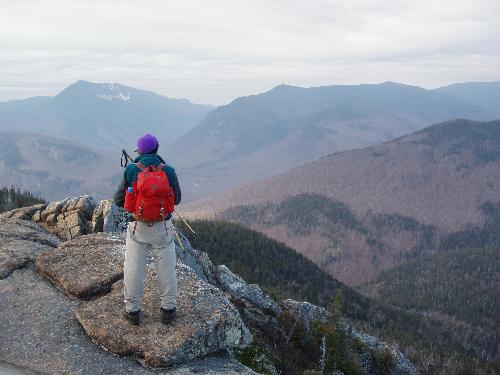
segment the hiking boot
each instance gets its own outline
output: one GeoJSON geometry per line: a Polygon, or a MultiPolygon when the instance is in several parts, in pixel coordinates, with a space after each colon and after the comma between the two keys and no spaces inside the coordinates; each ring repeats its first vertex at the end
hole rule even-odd
{"type": "Polygon", "coordinates": [[[127,312],[125,308],[123,311],[123,315],[128,322],[133,325],[138,326],[140,321],[140,310],[132,312],[127,312]]]}
{"type": "Polygon", "coordinates": [[[175,319],[176,313],[176,309],[175,307],[172,309],[165,309],[161,308],[162,318],[162,323],[166,324],[170,324],[175,319]]]}

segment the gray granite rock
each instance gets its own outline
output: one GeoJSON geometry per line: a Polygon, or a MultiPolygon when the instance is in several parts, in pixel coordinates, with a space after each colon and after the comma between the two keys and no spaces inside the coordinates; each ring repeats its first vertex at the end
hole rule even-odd
{"type": "Polygon", "coordinates": [[[102,231],[111,233],[118,232],[122,232],[126,231],[129,222],[131,218],[131,214],[124,211],[124,209],[113,204],[112,201],[103,201],[103,227],[102,231]]]}
{"type": "Polygon", "coordinates": [[[251,342],[252,336],[242,321],[238,312],[221,291],[200,280],[190,268],[178,262],[177,266],[178,284],[177,316],[172,325],[163,325],[160,320],[160,302],[155,278],[151,269],[147,272],[144,297],[142,306],[141,325],[137,327],[130,324],[119,314],[123,307],[123,282],[116,283],[110,294],[87,303],[76,311],[77,318],[92,339],[111,352],[123,355],[133,355],[143,358],[146,365],[154,367],[173,366],[188,362],[200,357],[238,347],[243,347],[251,342]]]}
{"type": "MultiPolygon", "coordinates": [[[[360,333],[353,329],[352,330],[352,336],[362,343],[371,351],[390,353],[393,359],[393,365],[388,375],[418,375],[418,372],[412,363],[400,351],[375,337],[366,334],[360,333]]],[[[363,366],[368,374],[373,373],[372,369],[373,365],[373,359],[369,355],[365,356],[365,360],[363,366]]]]}
{"type": "Polygon", "coordinates": [[[195,249],[193,253],[198,264],[202,270],[206,278],[211,284],[216,285],[218,284],[217,280],[215,276],[216,271],[216,267],[211,260],[206,252],[199,251],[195,249]]]}
{"type": "Polygon", "coordinates": [[[216,268],[215,276],[222,289],[237,298],[248,301],[257,307],[265,311],[268,311],[275,315],[281,314],[282,310],[280,306],[271,298],[262,291],[258,285],[254,284],[249,284],[240,277],[232,272],[225,265],[221,265],[216,268]]]}
{"type": "Polygon", "coordinates": [[[31,221],[10,218],[0,218],[0,239],[3,241],[10,239],[25,240],[39,243],[54,247],[60,243],[60,239],[57,237],[49,233],[41,226],[31,221]]]}
{"type": "MultiPolygon", "coordinates": [[[[417,375],[418,373],[412,363],[396,348],[382,341],[375,337],[369,335],[358,333],[351,325],[346,322],[341,322],[340,327],[347,335],[350,341],[355,338],[365,347],[366,352],[361,355],[361,362],[366,374],[373,374],[373,351],[389,353],[393,359],[393,365],[388,375],[417,375]]],[[[296,318],[298,323],[303,327],[306,334],[310,332],[311,325],[313,321],[319,321],[324,323],[331,319],[332,314],[325,309],[307,302],[299,302],[291,299],[287,299],[282,303],[284,310],[292,316],[296,318]]]]}
{"type": "Polygon", "coordinates": [[[81,196],[68,199],[62,208],[62,212],[78,211],[82,213],[84,217],[90,220],[92,217],[93,212],[97,205],[96,201],[92,196],[88,195],[81,196]]]}
{"type": "Polygon", "coordinates": [[[101,200],[97,205],[93,212],[91,222],[91,231],[94,233],[99,232],[103,232],[104,224],[104,217],[108,215],[110,209],[113,203],[111,200],[101,200]]]}
{"type": "Polygon", "coordinates": [[[51,233],[55,234],[63,240],[67,240],[93,232],[93,214],[96,207],[96,202],[92,196],[87,195],[83,196],[65,199],[61,201],[48,204],[44,209],[32,207],[33,211],[31,218],[36,222],[42,225],[51,233]]]}
{"type": "Polygon", "coordinates": [[[284,310],[290,314],[294,317],[298,318],[303,326],[308,333],[312,325],[310,324],[314,321],[318,321],[324,323],[326,323],[332,316],[330,312],[323,308],[315,305],[308,302],[301,302],[290,299],[285,299],[282,303],[284,310]]]}
{"type": "Polygon", "coordinates": [[[191,268],[200,279],[206,282],[214,283],[214,279],[211,275],[206,273],[202,263],[200,261],[200,252],[192,248],[192,247],[188,240],[184,237],[180,231],[177,228],[175,229],[178,234],[178,240],[176,240],[176,251],[177,259],[187,266],[191,268]]]}
{"type": "Polygon", "coordinates": [[[224,354],[203,358],[171,369],[155,369],[144,367],[131,357],[118,356],[108,352],[92,342],[74,317],[74,311],[83,303],[75,299],[66,297],[49,282],[37,274],[31,267],[14,271],[11,276],[0,281],[0,358],[10,365],[0,364],[0,374],[7,369],[14,374],[68,374],[91,375],[99,374],[114,375],[132,374],[137,375],[195,375],[255,375],[256,373],[224,354]]]}
{"type": "Polygon", "coordinates": [[[57,218],[57,222],[55,228],[55,233],[59,237],[64,240],[68,240],[86,234],[90,232],[88,224],[83,212],[77,211],[71,211],[67,212],[62,212],[57,218]]]}
{"type": "Polygon", "coordinates": [[[30,220],[31,220],[33,215],[38,211],[45,209],[46,205],[48,204],[38,204],[32,206],[19,208],[9,211],[0,214],[0,217],[17,219],[30,220]]]}
{"type": "Polygon", "coordinates": [[[65,200],[54,202],[50,202],[45,209],[41,211],[40,215],[40,219],[41,223],[46,221],[48,216],[53,215],[56,217],[61,213],[62,209],[67,201],[69,199],[63,199],[65,200]]]}
{"type": "Polygon", "coordinates": [[[52,249],[52,247],[31,241],[15,239],[7,239],[0,242],[0,279],[7,277],[14,270],[25,266],[30,262],[41,252],[52,249]]]}
{"type": "Polygon", "coordinates": [[[36,260],[36,268],[40,274],[52,281],[65,292],[80,299],[89,299],[110,291],[112,284],[123,277],[124,243],[123,237],[119,235],[106,233],[99,233],[78,237],[62,244],[58,247],[40,254],[36,260]]]}

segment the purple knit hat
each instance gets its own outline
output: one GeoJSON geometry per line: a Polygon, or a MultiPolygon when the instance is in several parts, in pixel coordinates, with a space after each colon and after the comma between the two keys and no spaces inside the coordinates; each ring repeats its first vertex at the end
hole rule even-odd
{"type": "Polygon", "coordinates": [[[157,138],[151,134],[149,134],[149,133],[138,139],[137,144],[137,151],[142,154],[147,153],[155,149],[158,144],[157,138]]]}

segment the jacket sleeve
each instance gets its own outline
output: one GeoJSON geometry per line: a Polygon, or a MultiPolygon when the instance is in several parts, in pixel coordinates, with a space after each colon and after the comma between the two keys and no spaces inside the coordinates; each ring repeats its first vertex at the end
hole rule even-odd
{"type": "Polygon", "coordinates": [[[113,199],[116,206],[120,207],[124,207],[125,197],[125,191],[128,185],[124,175],[121,180],[113,199]]]}
{"type": "Polygon", "coordinates": [[[181,191],[176,173],[174,169],[172,168],[168,168],[167,172],[167,176],[169,181],[169,183],[173,190],[174,194],[174,204],[177,205],[181,202],[181,191]]]}

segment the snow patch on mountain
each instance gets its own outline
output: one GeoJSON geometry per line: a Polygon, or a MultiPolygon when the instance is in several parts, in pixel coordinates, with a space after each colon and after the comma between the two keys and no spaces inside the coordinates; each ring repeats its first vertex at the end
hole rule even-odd
{"type": "MultiPolygon", "coordinates": [[[[97,94],[97,96],[98,98],[110,101],[115,100],[122,100],[127,101],[131,99],[130,93],[123,94],[121,91],[116,94],[111,95],[109,94],[97,94]]],[[[114,89],[114,87],[112,88],[110,83],[110,88],[113,89],[114,89]]]]}
{"type": "Polygon", "coordinates": [[[100,84],[102,92],[96,95],[98,98],[109,101],[116,100],[121,100],[126,101],[130,100],[131,96],[130,92],[122,92],[121,88],[127,88],[115,83],[109,83],[107,84],[100,84]]]}

